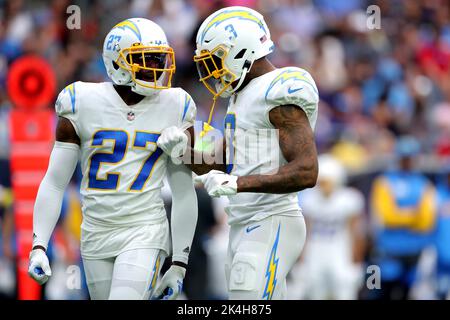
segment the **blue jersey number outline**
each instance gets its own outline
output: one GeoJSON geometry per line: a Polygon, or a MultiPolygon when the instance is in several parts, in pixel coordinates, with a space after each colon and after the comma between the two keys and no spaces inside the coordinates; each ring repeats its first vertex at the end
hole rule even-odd
{"type": "MultiPolygon", "coordinates": [[[[107,129],[103,129],[94,133],[91,145],[91,147],[96,148],[103,147],[105,141],[112,141],[113,145],[110,152],[95,152],[89,160],[88,167],[88,189],[92,189],[104,191],[111,190],[117,190],[120,182],[120,172],[108,172],[103,180],[97,176],[102,163],[115,164],[122,162],[126,155],[129,138],[128,132],[121,130],[107,129]]],[[[151,176],[156,162],[163,153],[162,149],[156,148],[154,152],[149,152],[149,156],[146,158],[128,191],[138,192],[142,190],[151,176]]],[[[132,148],[147,150],[147,144],[155,144],[160,135],[160,133],[141,131],[136,131],[135,134],[132,148]]]]}
{"type": "MultiPolygon", "coordinates": [[[[149,155],[143,163],[131,186],[129,187],[128,191],[142,191],[142,190],[152,175],[155,163],[163,153],[163,152],[160,148],[156,147],[155,151],[150,153],[149,155]]],[[[156,146],[156,143],[160,135],[160,133],[141,131],[135,131],[134,141],[133,144],[133,148],[147,150],[147,145],[152,144],[156,146]]]]}
{"type": "Polygon", "coordinates": [[[227,141],[226,142],[226,148],[228,156],[226,163],[226,171],[229,175],[231,173],[234,167],[235,157],[235,145],[234,147],[235,141],[236,121],[236,117],[235,113],[227,113],[224,121],[224,125],[225,133],[227,141]],[[228,133],[225,131],[231,131],[228,133]]]}
{"type": "Polygon", "coordinates": [[[118,172],[111,172],[106,174],[106,178],[102,179],[97,176],[99,170],[102,163],[117,164],[121,162],[124,158],[126,153],[128,140],[128,132],[121,130],[110,130],[100,130],[94,133],[91,145],[94,148],[99,148],[104,146],[104,142],[108,140],[114,142],[110,152],[95,152],[91,157],[89,161],[88,186],[89,189],[106,190],[115,190],[117,189],[121,174],[118,172]]]}

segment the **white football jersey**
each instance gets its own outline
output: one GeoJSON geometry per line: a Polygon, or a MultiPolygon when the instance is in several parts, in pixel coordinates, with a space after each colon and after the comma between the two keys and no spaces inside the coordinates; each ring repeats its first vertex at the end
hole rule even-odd
{"type": "MultiPolygon", "coordinates": [[[[316,85],[310,74],[301,68],[287,67],[274,70],[252,80],[239,92],[231,97],[224,123],[225,127],[227,172],[239,176],[244,176],[258,174],[273,174],[281,167],[287,163],[279,146],[277,131],[269,120],[269,112],[277,106],[290,105],[296,105],[304,110],[309,120],[312,129],[314,129],[317,117],[319,96],[316,85]]],[[[229,205],[226,209],[229,216],[229,224],[246,223],[263,219],[273,214],[296,215],[301,215],[296,193],[282,194],[254,193],[239,193],[229,197],[229,205]]]]}
{"type": "Polygon", "coordinates": [[[364,197],[360,192],[353,188],[343,187],[334,191],[328,198],[324,196],[318,187],[299,193],[300,203],[303,209],[303,214],[312,222],[309,232],[310,237],[308,241],[313,242],[320,242],[329,245],[341,245],[344,247],[351,247],[351,241],[349,229],[349,219],[362,213],[364,209],[364,197]]]}
{"type": "Polygon", "coordinates": [[[180,88],[165,89],[156,95],[146,97],[137,104],[130,107],[120,97],[110,82],[96,83],[75,82],[67,87],[59,94],[56,105],[56,111],[59,116],[69,119],[73,125],[81,141],[81,167],[83,175],[81,186],[83,221],[82,227],[116,227],[155,223],[166,218],[164,207],[160,192],[166,172],[168,157],[155,145],[162,129],[171,126],[177,126],[185,129],[193,125],[196,114],[196,107],[190,96],[180,88]]]}

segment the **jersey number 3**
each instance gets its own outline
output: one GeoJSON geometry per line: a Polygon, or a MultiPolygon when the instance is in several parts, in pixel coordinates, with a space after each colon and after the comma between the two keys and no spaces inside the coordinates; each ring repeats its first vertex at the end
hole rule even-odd
{"type": "MultiPolygon", "coordinates": [[[[89,161],[88,186],[89,189],[109,190],[116,190],[119,184],[120,178],[120,172],[109,172],[103,180],[97,176],[99,170],[102,163],[115,164],[119,164],[125,157],[129,140],[127,131],[117,130],[102,130],[95,133],[92,142],[91,147],[95,148],[99,148],[104,146],[105,141],[112,141],[113,144],[111,152],[97,152],[93,154],[89,161]]],[[[151,176],[155,163],[163,153],[161,149],[157,148],[151,153],[147,148],[148,144],[155,144],[160,134],[156,133],[141,131],[136,131],[134,137],[132,148],[141,149],[150,153],[145,160],[127,191],[142,191],[147,181],[151,176]]]]}

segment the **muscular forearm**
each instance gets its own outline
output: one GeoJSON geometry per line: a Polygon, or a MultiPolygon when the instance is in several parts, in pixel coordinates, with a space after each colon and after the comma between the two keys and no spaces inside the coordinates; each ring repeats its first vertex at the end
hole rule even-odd
{"type": "Polygon", "coordinates": [[[203,149],[210,149],[207,147],[205,148],[201,147],[202,151],[195,149],[196,142],[194,136],[195,138],[193,127],[184,133],[188,134],[189,140],[189,146],[186,155],[189,161],[185,162],[190,169],[198,175],[202,175],[207,173],[213,170],[218,170],[226,173],[225,151],[226,147],[225,140],[221,139],[216,139],[206,140],[206,138],[201,138],[197,143],[198,145],[202,145],[206,144],[213,147],[213,149],[209,151],[203,151],[203,149]]]}
{"type": "Polygon", "coordinates": [[[237,183],[237,192],[278,193],[287,193],[296,192],[315,186],[318,171],[317,154],[314,142],[314,136],[305,112],[296,106],[287,105],[274,108],[269,114],[270,121],[278,131],[280,148],[284,156],[288,163],[273,174],[243,176],[238,178],[237,183]]]}
{"type": "Polygon", "coordinates": [[[40,246],[47,249],[48,242],[58,220],[61,208],[64,191],[70,180],[77,164],[79,148],[76,144],[56,142],[50,158],[49,166],[46,174],[40,185],[35,203],[33,217],[33,247],[40,246]]]}
{"type": "Polygon", "coordinates": [[[247,192],[270,193],[286,193],[297,192],[307,188],[311,188],[315,185],[317,177],[317,167],[313,164],[306,166],[301,164],[296,161],[293,161],[280,168],[278,172],[274,174],[262,175],[252,175],[239,177],[237,181],[237,192],[247,192]]]}
{"type": "Polygon", "coordinates": [[[207,173],[212,170],[218,170],[226,173],[226,167],[225,162],[221,158],[218,162],[215,157],[193,149],[192,148],[188,148],[187,154],[191,155],[189,161],[183,161],[189,169],[194,172],[198,175],[202,175],[207,173]]]}
{"type": "Polygon", "coordinates": [[[157,142],[158,147],[162,149],[165,154],[169,155],[176,164],[184,164],[192,171],[199,175],[202,175],[212,170],[226,171],[225,158],[225,145],[223,139],[218,140],[212,139],[196,141],[200,147],[195,148],[196,143],[193,126],[183,132],[177,127],[173,126],[165,129],[163,131],[157,142]]]}

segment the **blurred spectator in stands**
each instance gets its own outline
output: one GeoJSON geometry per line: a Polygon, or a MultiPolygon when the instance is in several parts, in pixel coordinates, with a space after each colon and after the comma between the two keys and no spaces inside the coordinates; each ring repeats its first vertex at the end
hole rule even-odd
{"type": "Polygon", "coordinates": [[[374,221],[374,237],[375,263],[381,268],[381,290],[377,298],[384,299],[408,299],[409,290],[414,283],[417,263],[423,250],[432,244],[432,239],[436,217],[436,197],[434,187],[423,174],[415,171],[415,160],[420,151],[420,146],[416,139],[409,136],[404,136],[399,139],[396,146],[396,153],[398,157],[397,167],[382,174],[374,180],[371,198],[371,209],[374,221]]]}
{"type": "Polygon", "coordinates": [[[435,154],[443,161],[450,161],[450,102],[444,102],[438,104],[434,107],[434,111],[432,115],[432,121],[433,127],[436,137],[435,154]]]}
{"type": "Polygon", "coordinates": [[[364,196],[358,190],[346,186],[346,172],[342,164],[329,154],[322,154],[319,158],[319,170],[318,183],[316,188],[299,193],[300,204],[305,217],[308,229],[308,236],[302,259],[304,276],[302,280],[304,286],[305,298],[317,300],[331,299],[346,300],[354,300],[358,298],[358,293],[364,275],[363,262],[365,246],[364,229],[366,225],[364,216],[365,204],[364,196]]]}

